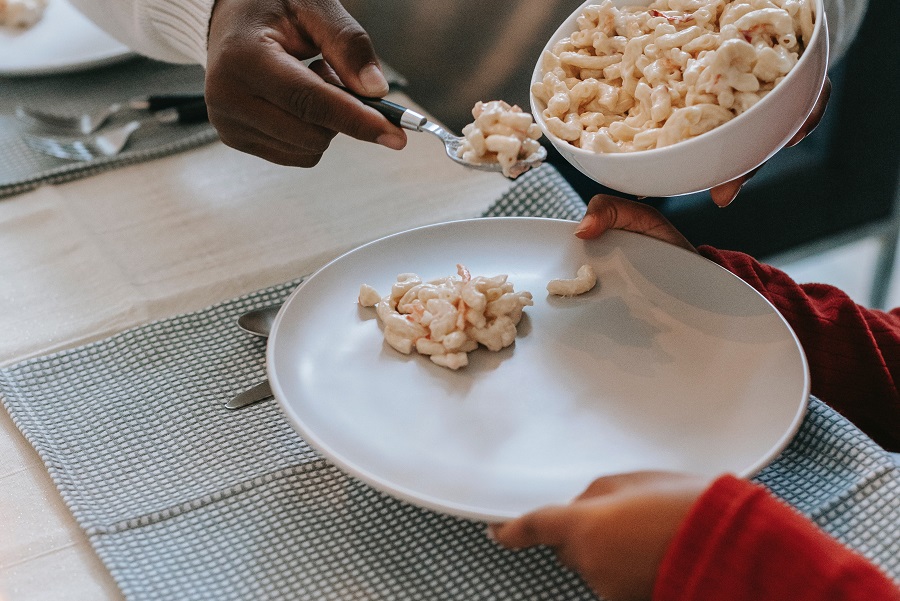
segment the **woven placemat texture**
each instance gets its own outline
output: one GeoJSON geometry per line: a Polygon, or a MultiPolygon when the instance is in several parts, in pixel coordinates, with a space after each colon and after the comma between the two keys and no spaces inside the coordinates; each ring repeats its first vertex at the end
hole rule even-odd
{"type": "MultiPolygon", "coordinates": [[[[200,66],[174,65],[143,58],[134,58],[121,63],[97,69],[62,75],[3,79],[0,97],[0,198],[27,191],[45,183],[62,183],[108,170],[173,154],[217,140],[216,131],[207,123],[180,125],[148,125],[133,134],[126,148],[119,155],[88,161],[72,161],[49,156],[32,149],[21,137],[22,131],[45,135],[55,133],[27,125],[15,117],[16,106],[25,106],[65,115],[78,114],[134,98],[141,98],[154,94],[203,94],[205,73],[200,66]]],[[[127,111],[116,115],[109,121],[109,126],[120,125],[134,119],[150,117],[145,111],[127,111]]]]}
{"type": "MultiPolygon", "coordinates": [[[[163,94],[203,94],[205,70],[197,65],[177,65],[137,57],[107,67],[53,76],[0,78],[0,198],[25,192],[45,183],[56,184],[97,174],[109,170],[174,154],[218,140],[217,132],[209,123],[169,125],[148,124],[132,135],[125,149],[115,157],[105,157],[89,161],[72,161],[48,156],[31,148],[22,138],[22,132],[59,135],[51,129],[36,128],[15,117],[16,106],[23,106],[63,115],[77,115],[131,99],[163,94]]],[[[147,119],[149,114],[142,111],[125,111],[114,116],[104,128],[124,124],[135,119],[147,119]]],[[[403,76],[385,64],[384,70],[392,89],[401,91],[407,83],[403,76]]]]}
{"type": "MultiPolygon", "coordinates": [[[[128,599],[454,600],[527,600],[594,599],[580,579],[560,567],[545,548],[509,553],[486,539],[483,524],[432,512],[386,496],[338,470],[300,438],[272,400],[235,412],[223,408],[225,400],[265,377],[265,341],[240,332],[234,322],[243,312],[285,300],[300,279],[196,312],[152,323],[85,346],[26,361],[0,371],[0,397],[16,424],[40,455],[75,518],[128,599]]],[[[833,410],[813,398],[806,418],[792,445],[757,478],[844,542],[873,559],[895,577],[900,577],[900,475],[889,456],[833,410]]],[[[524,176],[486,214],[491,216],[528,214],[577,220],[584,212],[584,205],[552,167],[545,166],[524,176]]]]}

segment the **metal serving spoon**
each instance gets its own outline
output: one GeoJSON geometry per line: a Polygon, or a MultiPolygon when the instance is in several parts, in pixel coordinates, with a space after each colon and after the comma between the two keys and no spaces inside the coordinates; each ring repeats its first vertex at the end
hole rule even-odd
{"type": "MultiPolygon", "coordinates": [[[[265,338],[269,335],[275,318],[281,305],[272,305],[244,313],[238,319],[238,326],[248,333],[265,338]]],[[[267,379],[260,383],[238,394],[224,405],[229,409],[237,409],[274,397],[271,388],[267,379]]]]}
{"type": "MultiPolygon", "coordinates": [[[[450,159],[469,168],[485,171],[502,172],[502,166],[497,162],[476,163],[465,160],[459,156],[459,149],[465,138],[453,134],[436,123],[429,121],[426,117],[411,109],[387,100],[362,96],[343,88],[347,92],[362,102],[378,111],[394,124],[407,130],[428,132],[437,137],[443,142],[446,153],[450,159]]],[[[537,167],[547,159],[547,150],[542,146],[528,157],[515,163],[510,170],[511,180],[532,168],[537,167]]]]}

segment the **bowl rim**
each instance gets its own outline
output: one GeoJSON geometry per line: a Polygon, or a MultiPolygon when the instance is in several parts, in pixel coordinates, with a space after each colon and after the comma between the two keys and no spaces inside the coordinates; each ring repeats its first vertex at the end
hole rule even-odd
{"type": "MultiPolygon", "coordinates": [[[[713,132],[726,133],[740,120],[739,126],[748,120],[740,118],[763,109],[757,110],[766,100],[770,100],[775,93],[800,70],[801,65],[814,60],[806,50],[812,48],[818,43],[820,37],[824,36],[824,61],[826,68],[822,73],[820,85],[822,85],[826,76],[830,50],[827,35],[824,0],[812,0],[816,17],[812,35],[797,63],[773,89],[770,93],[747,110],[729,121],[702,134],[685,139],[664,147],[620,152],[598,152],[580,148],[550,132],[543,117],[543,109],[537,111],[539,104],[531,88],[534,84],[542,79],[542,65],[545,54],[561,39],[571,34],[574,30],[563,31],[565,24],[576,15],[580,15],[587,6],[599,4],[604,0],[586,0],[568,16],[549,39],[540,53],[533,71],[529,89],[529,98],[533,117],[545,136],[558,148],[561,146],[576,157],[595,157],[600,156],[613,160],[626,161],[634,157],[658,156],[677,151],[682,152],[689,145],[705,144],[711,138],[706,135],[713,132]]],[[[655,0],[624,0],[621,5],[648,6],[655,0]]],[[[786,141],[795,135],[797,131],[792,131],[786,141]]],[[[807,113],[807,117],[815,107],[811,106],[807,113]]]]}

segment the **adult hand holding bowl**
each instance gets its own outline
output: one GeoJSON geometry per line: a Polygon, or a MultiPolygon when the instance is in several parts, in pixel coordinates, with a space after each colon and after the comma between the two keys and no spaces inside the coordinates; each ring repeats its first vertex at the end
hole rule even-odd
{"type": "Polygon", "coordinates": [[[531,103],[535,120],[559,152],[585,175],[617,191],[642,196],[675,196],[717,187],[718,204],[727,204],[729,186],[736,192],[745,177],[818,119],[812,113],[823,93],[828,57],[828,40],[822,0],[797,0],[772,3],[746,2],[732,7],[720,34],[716,9],[696,0],[651,4],[645,0],[613,0],[598,7],[596,0],[588,1],[574,12],[550,39],[533,73],[531,103]],[[625,7],[643,6],[649,9],[641,19],[655,19],[658,32],[649,34],[632,22],[626,32],[597,33],[613,23],[620,29],[626,19],[614,18],[616,11],[625,7]],[[773,34],[774,19],[792,18],[786,10],[770,7],[782,4],[799,16],[800,9],[808,11],[799,35],[778,35],[773,48],[765,48],[764,38],[773,34]],[[786,58],[792,65],[784,76],[766,72],[765,67],[786,58]],[[790,55],[800,40],[802,52],[794,65],[790,55]],[[701,27],[714,21],[715,33],[701,27]],[[556,47],[567,37],[572,43],[556,47]],[[681,5],[685,10],[665,9],[681,5]],[[692,109],[676,114],[686,105],[692,109]]]}

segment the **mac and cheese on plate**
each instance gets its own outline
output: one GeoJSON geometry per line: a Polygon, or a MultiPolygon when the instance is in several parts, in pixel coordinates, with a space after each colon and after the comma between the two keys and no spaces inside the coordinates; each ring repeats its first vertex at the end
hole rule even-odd
{"type": "Polygon", "coordinates": [[[457,265],[458,278],[452,276],[426,282],[414,273],[400,274],[389,295],[382,298],[370,285],[361,286],[358,301],[361,306],[374,307],[383,327],[384,340],[392,347],[403,354],[409,354],[414,350],[429,357],[435,364],[455,370],[468,364],[468,353],[482,345],[492,351],[498,351],[512,344],[517,334],[517,326],[522,316],[524,307],[534,305],[530,292],[516,292],[505,274],[492,277],[472,276],[464,266],[457,265]]]}

